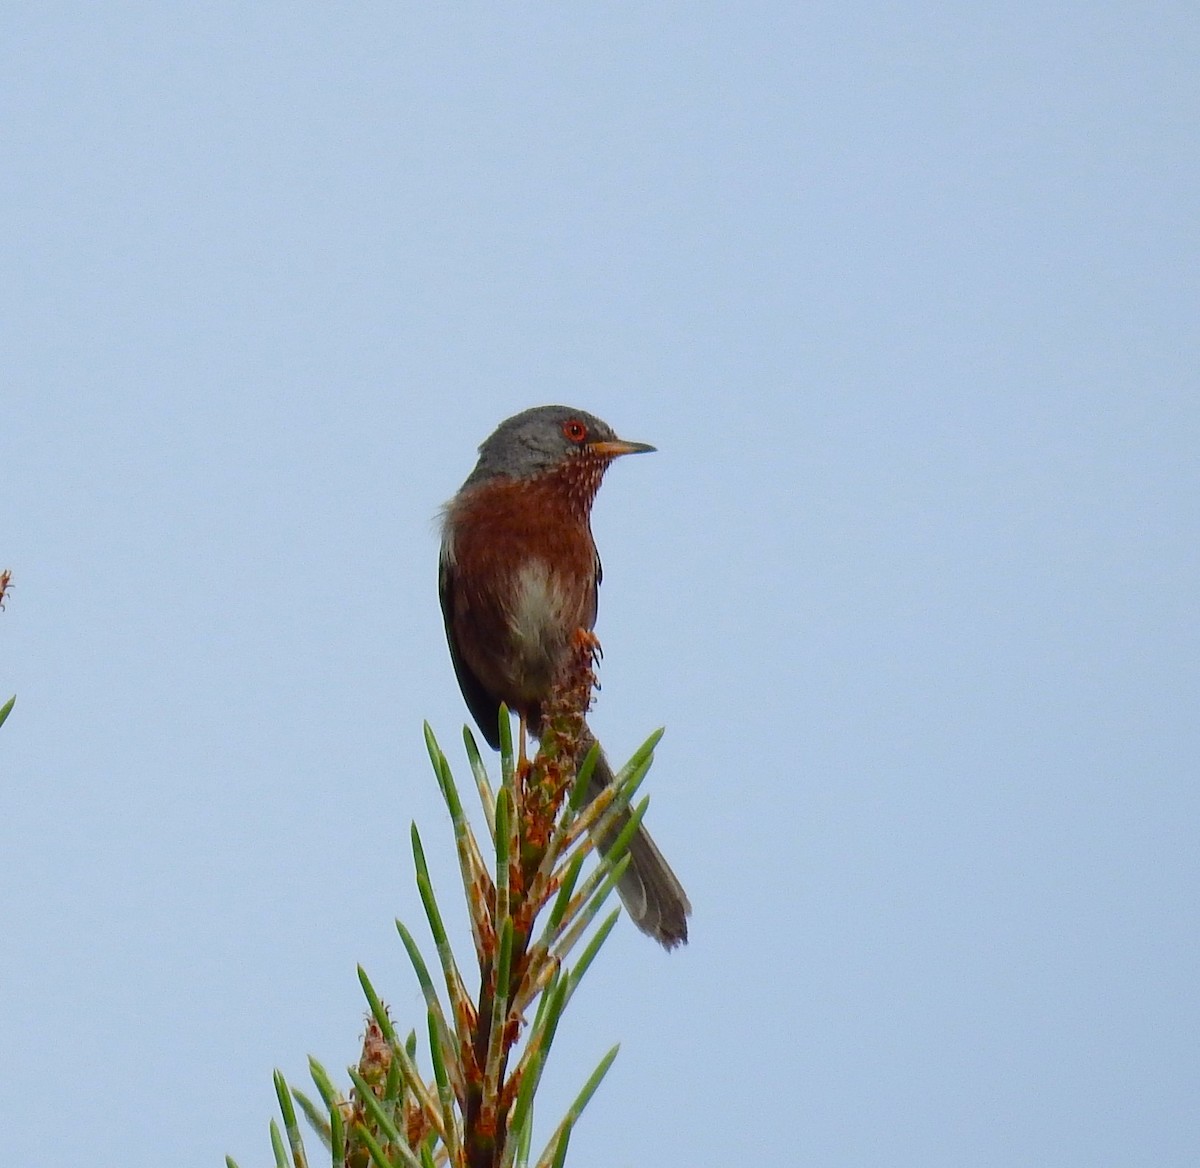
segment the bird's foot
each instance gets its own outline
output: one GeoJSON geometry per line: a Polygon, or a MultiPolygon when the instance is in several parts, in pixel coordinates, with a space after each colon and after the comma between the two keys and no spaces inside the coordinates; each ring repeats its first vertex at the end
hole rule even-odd
{"type": "Polygon", "coordinates": [[[574,634],[574,645],[577,650],[588,654],[593,665],[597,665],[603,657],[603,652],[599,638],[593,631],[579,627],[574,634]]]}

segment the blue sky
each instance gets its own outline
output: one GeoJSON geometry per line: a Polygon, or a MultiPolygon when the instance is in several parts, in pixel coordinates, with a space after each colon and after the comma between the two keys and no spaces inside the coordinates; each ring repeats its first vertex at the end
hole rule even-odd
{"type": "Polygon", "coordinates": [[[335,1070],[355,1058],[363,1006],[353,968],[364,964],[400,1019],[420,1020],[420,997],[390,921],[420,922],[406,835],[416,819],[444,897],[455,893],[449,832],[420,736],[427,718],[461,772],[463,708],[444,647],[436,596],[436,517],[496,421],[534,403],[577,404],[660,452],[613,468],[594,514],[606,571],[598,630],[606,650],[594,729],[618,758],[663,724],[649,821],[695,904],[692,945],[668,957],[623,923],[560,1030],[545,1106],[556,1111],[613,1041],[623,1050],[571,1147],[573,1165],[1194,1165],[1200,1157],[1197,718],[1200,471],[1197,17],[1187,4],[1017,5],[273,5],[42,5],[8,13],[0,39],[1,561],[15,583],[0,625],[0,698],[18,697],[0,737],[0,1111],[12,1164],[268,1164],[273,1066],[300,1081],[310,1052],[335,1070]]]}

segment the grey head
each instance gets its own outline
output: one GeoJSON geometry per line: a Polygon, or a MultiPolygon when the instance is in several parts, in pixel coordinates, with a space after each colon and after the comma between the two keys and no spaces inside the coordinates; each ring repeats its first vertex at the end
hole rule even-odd
{"type": "Polygon", "coordinates": [[[585,411],[560,405],[548,405],[528,409],[503,421],[479,448],[480,459],[463,486],[468,487],[497,476],[521,479],[534,477],[582,456],[607,461],[624,454],[654,451],[653,445],[622,441],[607,423],[585,411]]]}

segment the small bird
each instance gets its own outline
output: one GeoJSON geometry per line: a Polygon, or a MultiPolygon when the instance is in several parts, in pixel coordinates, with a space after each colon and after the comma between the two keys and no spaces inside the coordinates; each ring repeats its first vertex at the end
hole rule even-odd
{"type": "MultiPolygon", "coordinates": [[[[500,703],[518,713],[531,734],[541,737],[541,708],[577,631],[594,629],[602,570],[590,526],[591,507],[607,467],[619,456],[655,450],[648,444],[622,441],[605,422],[581,410],[555,405],[532,408],[505,420],[479,448],[479,462],[444,511],[438,587],[451,658],[465,700],[487,743],[498,750],[500,703]]],[[[643,826],[629,845],[630,862],[617,890],[637,927],[669,949],[686,941],[690,904],[682,886],[643,826]]],[[[588,791],[589,800],[616,781],[602,752],[588,791]]],[[[597,844],[609,848],[624,825],[620,823],[597,844]]]]}

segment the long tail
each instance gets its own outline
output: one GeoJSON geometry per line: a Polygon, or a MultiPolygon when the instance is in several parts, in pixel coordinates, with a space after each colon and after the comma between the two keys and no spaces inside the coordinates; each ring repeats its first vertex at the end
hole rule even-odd
{"type": "MultiPolygon", "coordinates": [[[[639,826],[629,845],[630,862],[618,886],[618,893],[630,917],[639,929],[669,950],[688,941],[687,918],[693,910],[684,889],[644,826],[639,826]]],[[[601,749],[589,786],[588,799],[594,799],[606,787],[615,784],[615,777],[601,749]]],[[[627,811],[614,825],[594,841],[600,850],[610,849],[630,817],[627,811]]],[[[584,749],[591,749],[589,741],[584,749]]]]}

